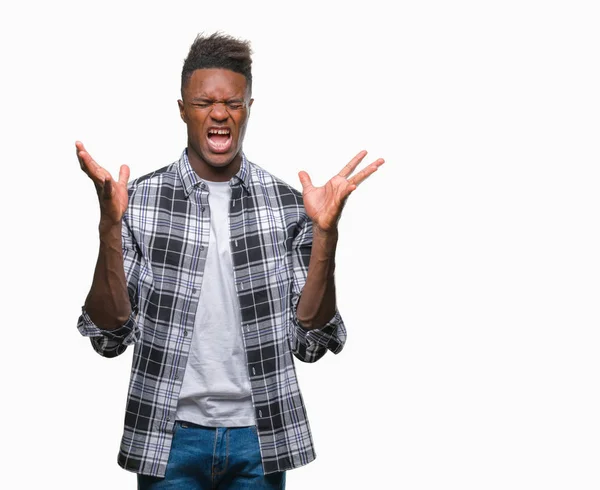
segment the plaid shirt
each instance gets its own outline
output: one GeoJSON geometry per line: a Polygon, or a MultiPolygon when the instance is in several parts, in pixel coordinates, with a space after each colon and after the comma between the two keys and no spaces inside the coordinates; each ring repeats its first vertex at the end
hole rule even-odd
{"type": "MultiPolygon", "coordinates": [[[[117,463],[124,468],[138,473],[164,477],[172,441],[178,397],[186,367],[201,288],[211,285],[202,281],[209,240],[210,213],[207,187],[193,170],[184,151],[179,161],[131,182],[129,189],[129,205],[123,219],[122,234],[124,265],[132,311],[130,318],[123,326],[109,332],[96,327],[84,309],[78,323],[79,333],[89,337],[94,348],[101,356],[112,357],[122,354],[129,345],[134,345],[134,352],[123,434],[117,463]]],[[[305,408],[296,377],[292,354],[304,362],[315,362],[329,350],[337,354],[342,350],[347,334],[338,312],[324,328],[308,331],[299,326],[295,311],[307,274],[312,242],[312,225],[304,210],[301,193],[243,157],[240,170],[231,180],[232,195],[229,214],[230,238],[235,284],[241,310],[242,328],[264,473],[283,471],[312,462],[315,454],[305,408]]]]}

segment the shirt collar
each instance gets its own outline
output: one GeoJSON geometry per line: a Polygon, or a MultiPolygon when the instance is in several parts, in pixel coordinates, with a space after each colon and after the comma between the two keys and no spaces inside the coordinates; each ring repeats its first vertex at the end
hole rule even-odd
{"type": "MultiPolygon", "coordinates": [[[[186,199],[191,194],[194,188],[203,182],[193,169],[189,161],[186,148],[182,154],[177,165],[177,170],[185,191],[186,199]]],[[[230,182],[230,186],[242,185],[242,187],[248,192],[250,188],[250,164],[242,151],[242,159],[239,171],[233,176],[230,182]]]]}

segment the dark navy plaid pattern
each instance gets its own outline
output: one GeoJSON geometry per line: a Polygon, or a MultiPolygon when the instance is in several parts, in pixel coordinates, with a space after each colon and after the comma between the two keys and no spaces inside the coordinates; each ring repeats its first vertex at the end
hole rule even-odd
{"type": "MultiPolygon", "coordinates": [[[[212,285],[202,279],[209,240],[210,210],[208,204],[208,188],[192,169],[185,150],[179,161],[131,182],[129,186],[129,205],[123,220],[122,233],[124,264],[132,310],[131,316],[123,326],[111,331],[98,329],[84,310],[78,321],[79,333],[89,337],[94,348],[101,356],[112,357],[122,354],[129,345],[135,346],[122,440],[118,458],[119,465],[134,472],[160,477],[164,476],[173,435],[178,398],[190,348],[200,291],[212,285]]],[[[234,269],[234,280],[240,304],[243,334],[264,471],[268,473],[287,470],[306,464],[316,457],[302,396],[297,381],[292,355],[305,362],[315,362],[329,350],[339,354],[346,340],[346,331],[339,312],[321,329],[307,331],[299,325],[295,310],[306,279],[312,244],[312,223],[305,213],[301,193],[243,157],[240,170],[231,180],[232,196],[230,204],[230,243],[234,269]]]]}

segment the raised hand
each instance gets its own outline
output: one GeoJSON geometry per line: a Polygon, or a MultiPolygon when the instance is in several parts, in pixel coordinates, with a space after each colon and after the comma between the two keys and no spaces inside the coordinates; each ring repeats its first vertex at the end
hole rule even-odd
{"type": "Polygon", "coordinates": [[[359,164],[368,152],[363,150],[356,155],[339,173],[332,178],[322,187],[314,187],[308,174],[304,171],[299,172],[299,178],[303,188],[303,197],[305,209],[314,226],[325,232],[335,229],[347,197],[356,189],[358,185],[370,176],[384,163],[384,159],[380,158],[373,162],[355,175],[350,177],[359,164]]]}
{"type": "Polygon", "coordinates": [[[119,223],[128,205],[128,200],[127,183],[130,174],[130,170],[128,166],[124,165],[120,166],[119,180],[115,181],[107,170],[98,165],[87,151],[86,151],[82,142],[78,141],[75,144],[76,148],[76,152],[81,168],[93,182],[96,188],[99,200],[101,213],[101,222],[110,225],[119,223]]]}

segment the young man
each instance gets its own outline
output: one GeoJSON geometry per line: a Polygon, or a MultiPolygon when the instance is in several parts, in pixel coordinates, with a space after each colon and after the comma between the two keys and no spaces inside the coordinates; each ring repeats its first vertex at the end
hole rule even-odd
{"type": "Polygon", "coordinates": [[[130,169],[122,165],[118,182],[93,160],[80,141],[75,144],[81,168],[94,181],[100,204],[100,249],[92,285],[77,326],[82,335],[90,337],[94,350],[106,357],[118,356],[130,345],[135,346],[124,428],[118,461],[121,466],[138,474],[139,488],[241,488],[266,489],[285,488],[285,471],[311,462],[315,456],[305,409],[295,375],[292,354],[304,362],[315,362],[329,350],[340,353],[347,335],[335,303],[334,264],[338,222],[346,197],[384,162],[380,159],[351,176],[367,152],[361,152],[323,187],[313,187],[307,172],[299,172],[302,194],[246,159],[241,147],[253,102],[250,43],[221,34],[197,37],[184,61],[179,112],[187,127],[188,145],[178,161],[127,184],[130,169]]]}

